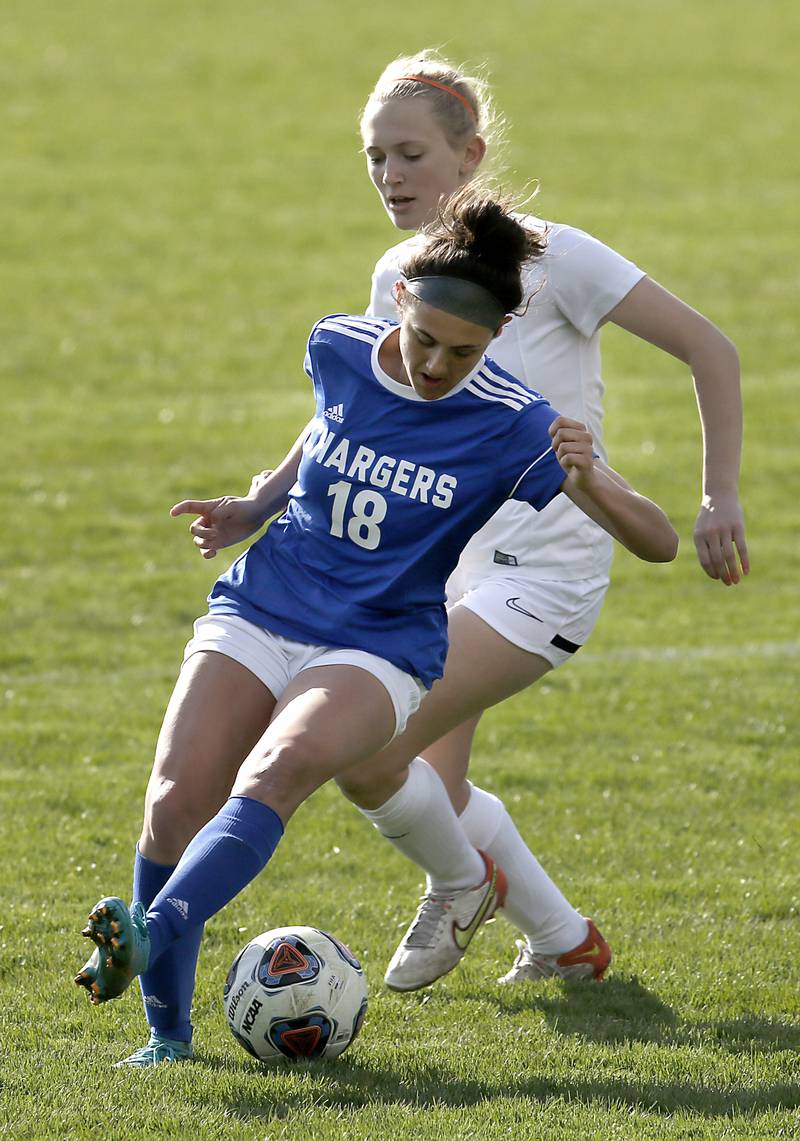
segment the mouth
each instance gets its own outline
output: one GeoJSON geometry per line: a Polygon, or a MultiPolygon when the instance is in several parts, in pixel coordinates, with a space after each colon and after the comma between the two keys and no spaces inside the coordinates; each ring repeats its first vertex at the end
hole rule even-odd
{"type": "Polygon", "coordinates": [[[434,392],[438,389],[444,386],[446,382],[446,378],[442,377],[433,377],[423,371],[417,374],[418,381],[422,388],[430,392],[434,392]]]}
{"type": "Polygon", "coordinates": [[[394,212],[400,213],[412,207],[416,200],[416,198],[398,195],[391,195],[386,198],[387,206],[394,212]]]}

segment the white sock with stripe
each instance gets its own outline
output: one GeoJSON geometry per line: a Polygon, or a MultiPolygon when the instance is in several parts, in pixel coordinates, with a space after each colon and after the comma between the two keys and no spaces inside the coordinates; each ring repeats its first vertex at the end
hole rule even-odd
{"type": "Polygon", "coordinates": [[[572,907],[526,845],[501,800],[495,796],[471,784],[470,800],[458,820],[472,845],[488,853],[505,872],[509,884],[503,914],[526,935],[532,947],[541,954],[560,954],[577,946],[586,938],[587,926],[585,919],[572,907]]]}
{"type": "Polygon", "coordinates": [[[486,872],[482,858],[469,841],[453,809],[445,787],[435,770],[421,758],[416,758],[409,767],[409,775],[403,787],[379,808],[374,810],[359,809],[400,852],[427,872],[432,885],[441,890],[457,890],[474,887],[484,879],[486,872]]]}

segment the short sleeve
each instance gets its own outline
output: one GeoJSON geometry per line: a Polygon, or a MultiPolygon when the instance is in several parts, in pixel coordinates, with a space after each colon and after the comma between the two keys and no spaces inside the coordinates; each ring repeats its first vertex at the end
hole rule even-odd
{"type": "Polygon", "coordinates": [[[526,422],[517,443],[517,453],[521,459],[523,466],[508,498],[529,503],[537,510],[542,510],[558,493],[566,477],[566,473],[556,458],[548,430],[550,425],[560,414],[546,402],[542,401],[531,407],[525,417],[526,422]]]}
{"type": "Polygon", "coordinates": [[[314,382],[314,376],[312,358],[312,348],[318,328],[321,322],[317,321],[311,329],[307,342],[303,365],[304,373],[314,382]]]}
{"type": "Polygon", "coordinates": [[[327,319],[323,317],[315,323],[310,332],[307,342],[303,365],[303,369],[307,376],[315,383],[314,369],[312,355],[312,348],[315,343],[320,325],[327,319]]]}
{"type": "Polygon", "coordinates": [[[389,251],[387,255],[383,256],[376,265],[372,275],[369,305],[366,311],[366,316],[377,318],[387,318],[396,319],[398,313],[396,303],[392,294],[392,287],[399,274],[395,259],[390,259],[389,255],[394,251],[389,251]]]}
{"type": "Polygon", "coordinates": [[[545,273],[557,305],[569,322],[586,338],[593,336],[603,319],[630,291],[645,275],[643,270],[606,245],[582,231],[570,227],[562,226],[553,228],[545,258],[545,273]]]}
{"type": "Polygon", "coordinates": [[[388,249],[377,262],[372,275],[370,299],[365,315],[373,318],[398,320],[398,309],[392,292],[395,282],[402,276],[400,265],[408,253],[422,240],[419,235],[415,235],[388,249]]]}

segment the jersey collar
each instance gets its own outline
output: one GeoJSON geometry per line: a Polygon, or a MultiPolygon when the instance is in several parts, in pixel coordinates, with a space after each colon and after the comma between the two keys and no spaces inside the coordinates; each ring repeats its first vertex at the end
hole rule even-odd
{"type": "Polygon", "coordinates": [[[472,370],[456,386],[443,396],[431,401],[419,396],[411,385],[405,385],[392,379],[379,364],[379,354],[381,346],[387,337],[400,326],[396,323],[389,326],[379,337],[373,347],[371,354],[371,364],[374,375],[384,388],[404,399],[429,404],[439,404],[458,394],[472,381],[484,365],[486,360],[485,353],[479,360],[472,370]]]}

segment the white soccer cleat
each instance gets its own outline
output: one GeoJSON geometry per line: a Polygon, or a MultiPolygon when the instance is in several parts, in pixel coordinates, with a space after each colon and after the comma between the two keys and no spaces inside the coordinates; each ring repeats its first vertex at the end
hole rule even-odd
{"type": "Polygon", "coordinates": [[[481,924],[490,919],[505,900],[507,883],[505,875],[486,854],[481,852],[486,868],[486,877],[477,887],[445,893],[432,890],[424,895],[416,916],[390,962],[384,980],[388,988],[399,991],[412,991],[430,984],[453,969],[460,961],[481,924]]]}
{"type": "Polygon", "coordinates": [[[501,983],[514,983],[556,977],[571,981],[590,979],[601,981],[612,959],[611,949],[591,919],[587,919],[588,931],[586,939],[573,949],[556,956],[538,953],[522,940],[516,941],[519,953],[512,967],[507,974],[497,980],[501,983]]]}

